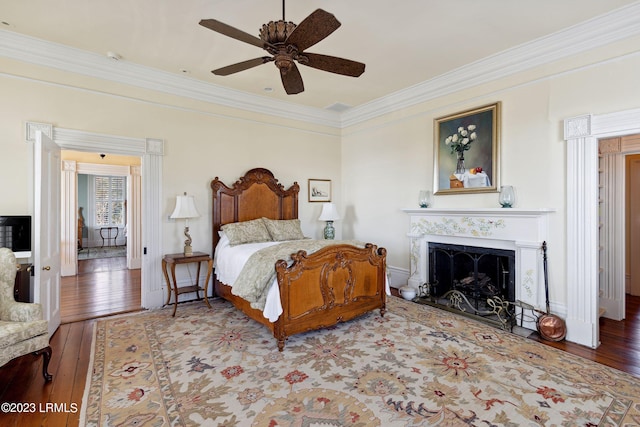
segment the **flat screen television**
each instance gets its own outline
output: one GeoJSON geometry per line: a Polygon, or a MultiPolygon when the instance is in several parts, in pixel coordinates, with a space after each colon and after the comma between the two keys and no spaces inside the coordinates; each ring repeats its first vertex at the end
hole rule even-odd
{"type": "Polygon", "coordinates": [[[6,247],[12,250],[16,255],[16,257],[30,257],[31,249],[32,221],[31,216],[0,216],[0,247],[6,247]]]}

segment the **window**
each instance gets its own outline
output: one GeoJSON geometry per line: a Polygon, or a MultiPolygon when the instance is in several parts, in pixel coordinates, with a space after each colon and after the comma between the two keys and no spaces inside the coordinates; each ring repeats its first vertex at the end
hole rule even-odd
{"type": "Polygon", "coordinates": [[[95,207],[95,225],[101,227],[124,226],[125,216],[124,210],[126,194],[126,177],[120,176],[94,176],[94,183],[95,207]]]}

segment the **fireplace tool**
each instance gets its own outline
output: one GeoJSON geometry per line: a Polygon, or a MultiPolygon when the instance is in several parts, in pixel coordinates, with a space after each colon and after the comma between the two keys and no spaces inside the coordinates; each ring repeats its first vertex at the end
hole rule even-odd
{"type": "Polygon", "coordinates": [[[542,245],[545,288],[546,306],[546,314],[538,310],[535,310],[542,314],[538,318],[536,324],[538,332],[543,339],[550,341],[562,341],[566,336],[566,324],[564,320],[558,316],[550,313],[548,279],[547,244],[545,240],[542,245]]]}

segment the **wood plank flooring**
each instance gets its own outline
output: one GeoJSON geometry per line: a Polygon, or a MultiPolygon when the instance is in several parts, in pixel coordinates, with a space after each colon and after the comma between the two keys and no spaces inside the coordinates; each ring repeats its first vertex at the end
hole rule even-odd
{"type": "Polygon", "coordinates": [[[140,274],[142,270],[126,270],[126,257],[116,257],[87,260],[78,261],[78,276],[63,277],[61,281],[61,323],[68,323],[119,313],[141,310],[140,274]]]}
{"type": "MultiPolygon", "coordinates": [[[[53,354],[49,369],[53,377],[52,383],[45,383],[41,373],[42,365],[42,357],[26,356],[13,360],[0,369],[0,402],[20,402],[42,404],[44,409],[47,402],[57,404],[59,408],[67,411],[40,411],[40,406],[36,406],[36,413],[16,414],[0,413],[0,426],[22,426],[26,427],[39,426],[78,426],[80,409],[90,358],[93,329],[96,319],[91,319],[62,324],[51,340],[53,354]]],[[[622,323],[601,318],[601,346],[596,350],[566,342],[555,343],[540,341],[546,344],[629,373],[640,377],[640,297],[627,297],[627,318],[622,323]]],[[[85,280],[92,284],[90,277],[94,276],[95,283],[106,280],[100,274],[101,270],[86,275],[85,280]]],[[[83,313],[92,317],[103,310],[82,309],[78,307],[76,317],[83,313]]],[[[78,297],[92,294],[78,290],[78,297]]],[[[136,272],[126,270],[129,276],[135,276],[136,272]]],[[[124,280],[135,284],[134,278],[124,280]]],[[[538,340],[536,334],[532,334],[531,339],[538,340]]],[[[103,307],[108,303],[99,303],[103,307]]],[[[116,272],[115,277],[122,277],[116,272]]],[[[74,287],[82,287],[78,283],[74,287]]]]}

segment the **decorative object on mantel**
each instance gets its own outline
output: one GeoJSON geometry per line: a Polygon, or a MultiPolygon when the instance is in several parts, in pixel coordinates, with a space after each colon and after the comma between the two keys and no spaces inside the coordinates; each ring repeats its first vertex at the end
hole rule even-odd
{"type": "Polygon", "coordinates": [[[515,203],[515,193],[513,187],[510,185],[502,185],[500,191],[499,198],[499,202],[502,208],[512,208],[515,203]]]}
{"type": "Polygon", "coordinates": [[[181,196],[177,196],[175,208],[173,212],[170,216],[171,219],[185,219],[185,225],[184,234],[186,237],[184,249],[184,256],[191,256],[193,252],[191,244],[192,243],[192,239],[189,233],[188,219],[199,217],[199,214],[196,208],[194,198],[193,196],[188,196],[186,192],[181,196]]]}
{"type": "Polygon", "coordinates": [[[435,119],[434,126],[435,137],[434,144],[434,186],[435,194],[445,194],[491,192],[497,191],[499,182],[498,175],[500,135],[500,112],[501,102],[492,104],[435,119]],[[465,167],[465,161],[471,168],[465,167]]]}
{"type": "Polygon", "coordinates": [[[333,221],[340,219],[340,217],[334,204],[332,203],[324,203],[322,211],[320,216],[318,219],[321,221],[326,221],[326,225],[324,229],[324,239],[331,240],[335,239],[335,230],[333,226],[333,221]]]}
{"type": "Polygon", "coordinates": [[[428,190],[421,190],[419,193],[419,204],[420,208],[428,208],[432,203],[432,192],[428,190]]]}

